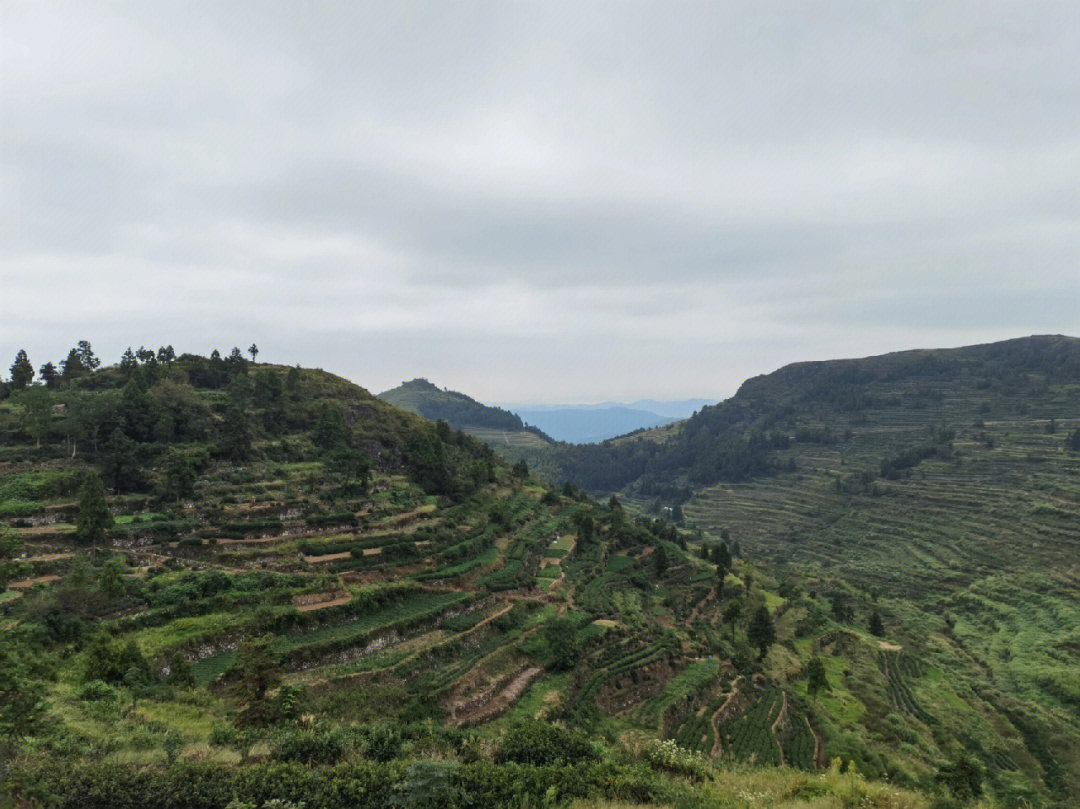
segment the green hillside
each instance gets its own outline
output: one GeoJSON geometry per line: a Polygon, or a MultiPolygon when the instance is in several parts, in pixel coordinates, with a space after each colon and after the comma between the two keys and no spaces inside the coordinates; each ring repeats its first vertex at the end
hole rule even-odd
{"type": "MultiPolygon", "coordinates": [[[[1037,337],[953,350],[906,352],[857,360],[796,364],[746,382],[733,399],[705,410],[659,441],[628,438],[566,462],[567,475],[598,490],[620,489],[628,502],[645,512],[678,507],[688,525],[725,538],[795,587],[813,592],[841,624],[860,634],[873,610],[883,616],[886,643],[877,654],[842,653],[847,704],[822,702],[836,722],[870,743],[907,751],[959,737],[1007,792],[1020,783],[1063,799],[1080,795],[1080,645],[1080,565],[1080,340],[1063,337],[1037,337]]],[[[795,650],[803,659],[814,650],[837,647],[828,633],[795,650]]]]}
{"type": "Polygon", "coordinates": [[[485,405],[462,393],[441,389],[425,379],[415,379],[377,395],[380,399],[397,407],[422,416],[433,421],[445,421],[452,427],[466,432],[498,450],[507,458],[516,461],[550,445],[552,441],[540,431],[523,423],[519,416],[501,408],[485,405]]]}
{"type": "MultiPolygon", "coordinates": [[[[329,373],[248,362],[239,355],[199,357],[164,350],[132,353],[119,366],[78,369],[48,386],[0,385],[0,765],[5,773],[0,800],[62,807],[473,806],[869,807],[915,809],[962,804],[1068,806],[1075,793],[1075,713],[1068,715],[1077,605],[1060,569],[984,575],[977,590],[941,591],[951,607],[890,592],[868,567],[807,553],[806,563],[773,559],[766,539],[733,522],[705,535],[530,476],[466,433],[399,410],[329,373]],[[867,629],[875,609],[885,626],[867,629]]],[[[775,491],[802,471],[780,456],[765,483],[775,491]]],[[[682,506],[695,516],[715,498],[704,492],[682,506]]],[[[913,558],[901,553],[889,563],[909,576],[913,558]]],[[[842,491],[853,502],[889,496],[842,491]]]]}

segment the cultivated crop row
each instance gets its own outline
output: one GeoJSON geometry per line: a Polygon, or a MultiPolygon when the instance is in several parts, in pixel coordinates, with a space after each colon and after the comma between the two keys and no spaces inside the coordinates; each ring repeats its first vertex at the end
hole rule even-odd
{"type": "Polygon", "coordinates": [[[759,701],[742,713],[723,725],[721,729],[723,743],[728,755],[736,759],[753,761],[760,765],[779,765],[781,761],[781,752],[771,729],[782,708],[782,695],[780,691],[773,689],[766,692],[759,701]]]}
{"type": "Polygon", "coordinates": [[[912,661],[904,661],[907,656],[902,653],[883,650],[880,654],[879,659],[880,665],[887,678],[889,694],[893,706],[910,714],[925,724],[930,724],[934,721],[932,716],[922,709],[918,704],[908,688],[905,675],[918,671],[918,664],[912,661]]]}

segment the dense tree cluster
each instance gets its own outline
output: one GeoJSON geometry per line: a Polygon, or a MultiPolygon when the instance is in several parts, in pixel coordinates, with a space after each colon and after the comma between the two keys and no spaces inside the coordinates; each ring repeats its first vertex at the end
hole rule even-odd
{"type": "MultiPolygon", "coordinates": [[[[299,445],[291,452],[325,455],[344,486],[365,487],[372,461],[341,407],[331,400],[309,401],[302,396],[302,379],[298,369],[257,368],[236,348],[224,356],[217,349],[207,357],[185,354],[178,356],[172,347],[127,349],[116,365],[104,367],[88,341],[80,341],[60,364],[45,363],[37,382],[26,350],[19,350],[11,367],[11,381],[0,383],[0,392],[14,403],[13,416],[0,421],[0,435],[29,438],[44,457],[61,454],[90,461],[101,471],[98,483],[115,492],[153,492],[172,502],[192,497],[198,477],[215,457],[240,463],[260,453],[256,443],[283,430],[310,428],[312,450],[299,445]],[[201,393],[210,390],[224,394],[212,399],[201,393]]],[[[100,537],[101,516],[88,517],[78,536],[90,544],[100,537]]],[[[254,345],[248,352],[257,357],[258,350],[254,345]]]]}

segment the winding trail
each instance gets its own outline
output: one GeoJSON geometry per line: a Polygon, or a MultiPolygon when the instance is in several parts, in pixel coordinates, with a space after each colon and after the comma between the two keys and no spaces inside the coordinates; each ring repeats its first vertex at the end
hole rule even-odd
{"type": "Polygon", "coordinates": [[[714,734],[714,744],[709,756],[714,760],[719,760],[722,754],[721,734],[720,727],[730,717],[735,701],[739,695],[739,687],[743,678],[736,679],[732,685],[732,690],[725,701],[712,715],[711,722],[714,734]]]}
{"type": "Polygon", "coordinates": [[[827,767],[828,763],[825,759],[822,739],[818,732],[814,729],[810,722],[809,717],[804,715],[804,719],[814,739],[814,763],[816,768],[823,769],[827,767]]]}
{"type": "Polygon", "coordinates": [[[787,719],[788,711],[788,699],[786,691],[781,691],[782,697],[782,707],[770,729],[771,734],[778,748],[781,766],[786,766],[786,762],[779,734],[779,729],[783,726],[787,719]]]}

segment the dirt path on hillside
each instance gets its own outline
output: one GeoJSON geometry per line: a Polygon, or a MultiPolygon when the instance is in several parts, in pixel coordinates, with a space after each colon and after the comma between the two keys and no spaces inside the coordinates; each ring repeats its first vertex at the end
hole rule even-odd
{"type": "Polygon", "coordinates": [[[721,741],[721,727],[730,717],[734,713],[735,701],[739,695],[739,688],[742,678],[738,678],[733,683],[731,692],[725,701],[713,714],[710,721],[712,725],[715,739],[713,748],[710,752],[710,757],[714,760],[719,760],[722,754],[723,748],[721,741]]]}
{"type": "Polygon", "coordinates": [[[514,602],[508,602],[502,607],[480,621],[472,627],[461,633],[463,635],[471,633],[483,627],[494,620],[510,611],[514,607],[514,602]]]}
{"type": "Polygon", "coordinates": [[[779,734],[779,729],[783,726],[787,719],[788,711],[788,699],[786,691],[782,691],[782,707],[770,729],[771,734],[778,748],[781,766],[785,766],[786,762],[779,734]]]}
{"type": "Polygon", "coordinates": [[[58,575],[49,575],[39,577],[11,582],[7,586],[13,590],[25,590],[30,588],[37,584],[46,584],[58,581],[61,577],[58,575]]]}
{"type": "Polygon", "coordinates": [[[827,767],[828,763],[825,759],[823,741],[821,737],[811,724],[808,716],[804,715],[804,719],[814,739],[814,763],[816,768],[823,769],[827,767]]]}
{"type": "MultiPolygon", "coordinates": [[[[194,569],[203,569],[218,570],[233,575],[244,575],[253,571],[248,569],[232,567],[215,563],[152,552],[132,549],[131,554],[137,563],[147,567],[153,566],[153,562],[143,560],[161,560],[160,565],[174,559],[194,569]]],[[[297,575],[307,575],[303,572],[298,572],[297,575]]]]}
{"type": "Polygon", "coordinates": [[[348,551],[319,555],[304,555],[302,558],[305,563],[310,564],[318,564],[328,562],[339,561],[352,558],[352,554],[348,551]]]}
{"type": "Polygon", "coordinates": [[[294,536],[278,535],[280,536],[274,536],[251,538],[219,538],[211,540],[211,544],[224,545],[241,545],[239,546],[249,545],[282,543],[298,538],[294,536]]]}
{"type": "Polygon", "coordinates": [[[42,554],[28,557],[17,561],[28,563],[38,563],[62,560],[71,558],[75,555],[72,553],[53,553],[49,554],[42,554]]]}

